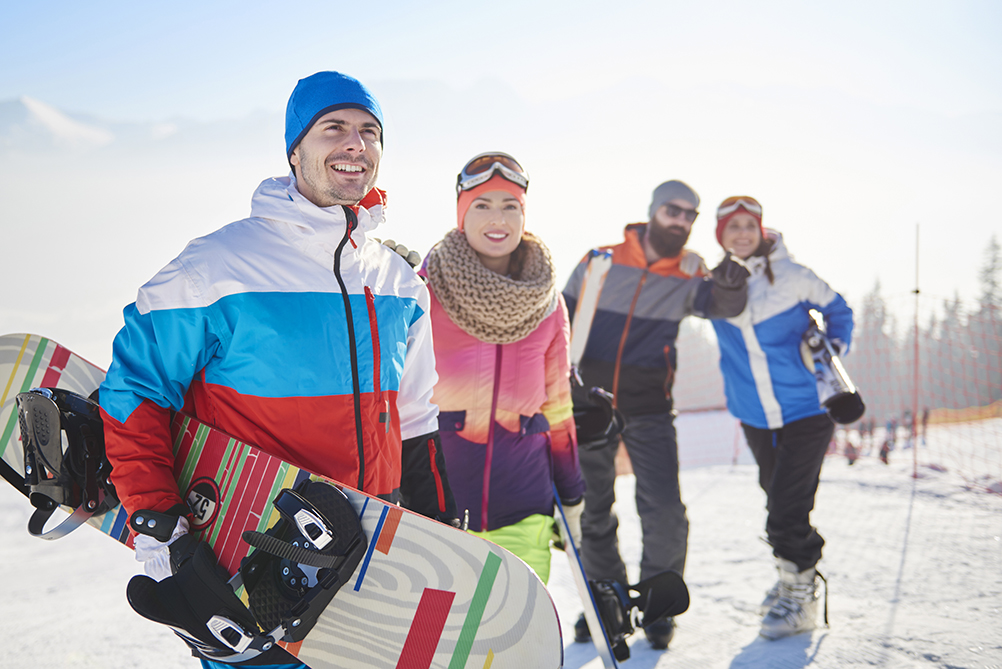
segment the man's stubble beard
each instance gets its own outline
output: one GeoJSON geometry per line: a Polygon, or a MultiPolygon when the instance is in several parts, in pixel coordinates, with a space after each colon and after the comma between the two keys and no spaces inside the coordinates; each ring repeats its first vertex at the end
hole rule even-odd
{"type": "Polygon", "coordinates": [[[354,161],[344,155],[326,159],[321,168],[322,172],[318,175],[314,161],[308,160],[308,156],[301,156],[301,170],[302,179],[315,193],[324,196],[324,202],[317,204],[322,207],[332,206],[341,203],[357,204],[373,188],[378,176],[378,166],[374,167],[369,159],[364,157],[361,163],[369,176],[365,183],[354,186],[343,186],[327,179],[327,172],[331,164],[338,163],[359,164],[359,161],[354,161]]]}
{"type": "Polygon", "coordinates": [[[662,258],[669,258],[678,256],[688,240],[691,231],[677,226],[663,226],[651,220],[647,228],[647,239],[652,249],[662,258]]]}

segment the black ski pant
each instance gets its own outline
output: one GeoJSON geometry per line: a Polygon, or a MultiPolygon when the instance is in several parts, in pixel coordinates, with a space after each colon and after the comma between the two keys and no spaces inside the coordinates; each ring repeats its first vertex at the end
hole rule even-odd
{"type": "MultiPolygon", "coordinates": [[[[678,476],[679,469],[676,437],[672,412],[627,417],[622,439],[630,458],[636,480],[635,498],[642,529],[643,542],[640,577],[644,579],[670,569],[683,573],[687,548],[688,524],[685,507],[681,500],[678,476]]],[[[582,521],[582,560],[588,579],[614,579],[627,584],[627,572],[619,550],[617,535],[619,520],[612,507],[615,501],[615,457],[620,440],[616,439],[598,447],[578,450],[582,473],[586,484],[585,505],[582,521]]]]}
{"type": "Polygon", "coordinates": [[[826,413],[795,421],[774,430],[757,428],[741,423],[748,443],[759,467],[759,483],[767,495],[767,512],[766,533],[775,556],[794,562],[801,571],[814,567],[821,557],[824,540],[810,522],[823,461],[835,426],[826,413]]]}

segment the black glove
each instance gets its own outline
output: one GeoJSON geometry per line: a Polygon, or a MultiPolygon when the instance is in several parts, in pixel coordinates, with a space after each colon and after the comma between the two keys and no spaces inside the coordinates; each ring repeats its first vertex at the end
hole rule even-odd
{"type": "Polygon", "coordinates": [[[713,282],[721,288],[729,290],[734,290],[742,288],[750,275],[750,271],[741,259],[735,256],[729,251],[727,251],[724,258],[711,272],[713,282]]]}
{"type": "Polygon", "coordinates": [[[458,526],[457,509],[448,479],[445,460],[438,431],[406,440],[402,443],[401,505],[408,509],[444,523],[458,526]]]}

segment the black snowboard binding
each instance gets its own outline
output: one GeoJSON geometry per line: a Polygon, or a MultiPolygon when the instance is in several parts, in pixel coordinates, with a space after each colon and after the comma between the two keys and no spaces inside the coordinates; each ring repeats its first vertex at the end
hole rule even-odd
{"type": "MultiPolygon", "coordinates": [[[[128,599],[133,608],[144,617],[171,627],[191,648],[194,656],[226,663],[245,662],[271,650],[277,640],[292,642],[302,641],[341,586],[351,577],[366,552],[367,542],[358,517],[346,496],[330,483],[306,480],[294,490],[282,490],[274,503],[282,519],[266,532],[244,532],[243,539],[257,549],[243,561],[239,573],[230,580],[208,545],[189,534],[170,544],[172,577],[157,582],[145,576],[134,576],[128,587],[128,599]],[[233,591],[242,584],[248,592],[250,604],[247,608],[233,591]]],[[[135,513],[130,520],[132,528],[165,541],[178,518],[144,511],[135,513]]]]}
{"type": "Polygon", "coordinates": [[[77,394],[58,388],[37,388],[17,395],[16,401],[24,455],[25,481],[30,490],[29,500],[36,509],[29,521],[28,530],[34,536],[49,540],[60,538],[88,520],[117,506],[119,502],[111,478],[111,466],[105,454],[103,425],[97,404],[77,394]],[[59,505],[71,507],[74,512],[54,529],[45,532],[45,524],[59,505]]]}
{"type": "Polygon", "coordinates": [[[295,642],[303,639],[340,588],[349,580],[364,556],[368,545],[358,516],[342,491],[327,482],[305,480],[294,490],[283,489],[274,503],[282,519],[265,533],[250,531],[243,534],[244,541],[258,549],[241,563],[240,575],[249,594],[250,610],[265,629],[282,628],[286,640],[295,642]]]}
{"type": "Polygon", "coordinates": [[[630,649],[625,640],[639,627],[643,628],[663,618],[680,614],[688,609],[690,601],[688,590],[681,576],[675,571],[666,571],[627,587],[615,580],[593,580],[589,583],[600,617],[616,659],[622,661],[630,658],[630,649]]]}

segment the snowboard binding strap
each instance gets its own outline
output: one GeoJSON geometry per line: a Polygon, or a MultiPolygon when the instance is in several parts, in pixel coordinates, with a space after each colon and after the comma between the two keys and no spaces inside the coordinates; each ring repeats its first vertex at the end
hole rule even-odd
{"type": "Polygon", "coordinates": [[[31,535],[48,540],[61,538],[93,516],[102,514],[118,505],[118,499],[110,477],[111,466],[105,454],[103,426],[97,405],[88,399],[60,388],[36,388],[16,396],[20,429],[24,454],[25,481],[30,491],[29,500],[36,509],[29,521],[28,530],[31,535]],[[56,527],[46,532],[45,524],[60,505],[73,508],[71,515],[56,527]]]}
{"type": "MultiPolygon", "coordinates": [[[[329,483],[306,480],[294,490],[283,489],[273,503],[282,518],[265,533],[247,531],[243,536],[256,550],[243,560],[239,572],[231,579],[218,564],[211,548],[192,534],[183,536],[169,545],[172,576],[159,582],[144,576],[135,576],[128,585],[128,601],[141,616],[169,626],[200,658],[225,663],[243,663],[271,650],[277,641],[300,642],[313,627],[327,604],[354,573],[368,545],[358,517],[345,494],[329,483]],[[234,593],[235,584],[242,584],[248,594],[249,607],[234,593]]],[[[162,537],[164,527],[174,528],[177,508],[160,515],[148,510],[134,512],[129,524],[141,533],[162,537]]]]}
{"type": "Polygon", "coordinates": [[[598,612],[617,660],[624,661],[630,657],[629,647],[624,640],[638,627],[643,628],[663,618],[680,614],[688,609],[690,602],[689,594],[682,578],[676,571],[665,571],[643,580],[634,585],[626,586],[614,579],[602,580],[593,580],[589,582],[598,612]]]}
{"type": "Polygon", "coordinates": [[[145,618],[168,626],[192,649],[193,655],[209,660],[230,663],[245,662],[272,648],[276,639],[262,633],[252,614],[227,583],[227,574],[217,563],[215,555],[210,547],[189,533],[170,544],[170,559],[173,575],[158,582],[144,575],[132,577],[127,588],[127,598],[134,610],[145,618]]]}
{"type": "Polygon", "coordinates": [[[273,503],[282,518],[265,533],[253,531],[244,532],[243,539],[257,550],[241,563],[240,576],[248,593],[251,610],[265,629],[281,629],[286,640],[300,642],[312,628],[322,611],[355,571],[365,554],[367,541],[359,519],[350,502],[341,490],[327,482],[304,480],[295,490],[283,489],[273,503]]]}

